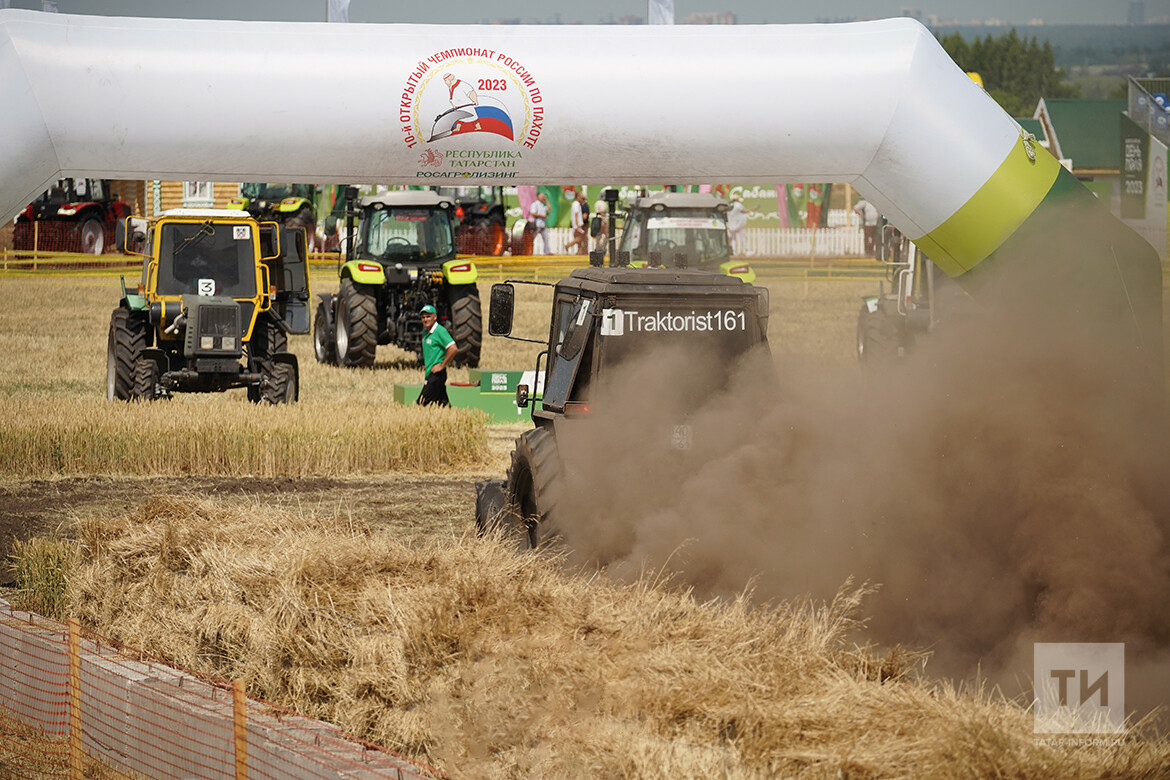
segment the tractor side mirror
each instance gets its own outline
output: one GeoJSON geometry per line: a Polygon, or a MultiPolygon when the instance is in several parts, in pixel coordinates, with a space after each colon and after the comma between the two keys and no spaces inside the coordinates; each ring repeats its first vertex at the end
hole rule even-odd
{"type": "Polygon", "coordinates": [[[498,283],[491,286],[488,325],[489,335],[506,337],[511,335],[514,312],[514,304],[515,290],[513,285],[508,283],[498,283]]]}
{"type": "Polygon", "coordinates": [[[331,214],[326,217],[324,224],[324,232],[327,237],[331,237],[337,235],[339,221],[337,216],[331,214]]]}
{"type": "Polygon", "coordinates": [[[602,220],[600,216],[595,216],[591,218],[590,223],[589,233],[592,238],[596,238],[600,234],[602,227],[602,220]]]}
{"type": "Polygon", "coordinates": [[[264,263],[278,258],[280,254],[279,224],[275,222],[260,223],[259,244],[261,259],[264,263]]]}
{"type": "Polygon", "coordinates": [[[129,216],[117,221],[115,225],[115,249],[121,252],[141,255],[146,242],[146,234],[143,228],[146,224],[145,220],[129,216]]]}
{"type": "Polygon", "coordinates": [[[126,240],[129,232],[127,228],[128,217],[117,221],[115,229],[115,248],[119,251],[124,252],[128,251],[126,240]]]}

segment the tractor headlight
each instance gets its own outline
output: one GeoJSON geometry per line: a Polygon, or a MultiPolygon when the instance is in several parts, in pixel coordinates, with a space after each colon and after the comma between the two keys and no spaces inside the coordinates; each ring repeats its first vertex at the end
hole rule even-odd
{"type": "Polygon", "coordinates": [[[204,335],[200,337],[200,348],[204,350],[211,350],[215,348],[214,340],[215,341],[213,336],[204,335]]]}
{"type": "Polygon", "coordinates": [[[222,350],[234,350],[236,347],[236,339],[230,336],[226,336],[222,338],[222,350]]]}

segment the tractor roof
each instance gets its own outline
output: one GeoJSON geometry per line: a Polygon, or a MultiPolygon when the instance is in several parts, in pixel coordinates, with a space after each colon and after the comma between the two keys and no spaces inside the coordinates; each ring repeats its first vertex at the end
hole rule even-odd
{"type": "Polygon", "coordinates": [[[715,209],[722,207],[726,209],[730,206],[725,199],[709,193],[680,193],[663,191],[636,198],[633,204],[633,208],[644,209],[651,209],[658,205],[667,208],[692,208],[715,209]]]}
{"type": "Polygon", "coordinates": [[[247,211],[230,209],[190,208],[178,208],[165,211],[158,214],[156,218],[177,217],[212,219],[219,221],[226,220],[241,220],[256,221],[247,211]]]}
{"type": "Polygon", "coordinates": [[[753,288],[738,278],[708,271],[688,269],[616,268],[601,268],[592,267],[574,270],[557,284],[557,289],[576,288],[600,293],[627,294],[634,292],[662,292],[684,288],[679,292],[688,293],[755,294],[753,288]]]}
{"type": "Polygon", "coordinates": [[[453,202],[451,198],[428,190],[406,190],[402,191],[393,191],[371,196],[362,196],[358,202],[360,207],[364,209],[378,203],[386,207],[438,207],[445,203],[448,208],[453,207],[453,202]]]}

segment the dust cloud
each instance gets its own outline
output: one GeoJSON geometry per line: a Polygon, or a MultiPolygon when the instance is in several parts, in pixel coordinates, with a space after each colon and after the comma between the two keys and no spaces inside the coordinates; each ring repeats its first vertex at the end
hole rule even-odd
{"type": "Polygon", "coordinates": [[[759,599],[784,599],[806,594],[828,600],[847,580],[879,586],[866,604],[867,641],[932,649],[929,673],[962,679],[979,674],[1014,695],[1031,683],[1033,642],[1125,642],[1132,709],[1170,703],[1170,474],[1162,389],[1152,390],[1115,328],[1086,315],[1069,288],[1022,306],[1018,295],[996,294],[995,283],[1019,287],[1020,273],[988,282],[968,316],[953,318],[894,366],[873,374],[794,361],[771,367],[770,356],[749,355],[721,375],[703,370],[722,361],[677,348],[642,357],[595,390],[592,421],[559,431],[567,491],[555,523],[576,559],[622,577],[664,568],[704,597],[731,596],[751,587],[759,599]],[[726,389],[698,406],[699,391],[719,385],[726,389]],[[689,433],[673,427],[685,418],[689,433]],[[674,448],[689,436],[689,449],[674,448]]]}

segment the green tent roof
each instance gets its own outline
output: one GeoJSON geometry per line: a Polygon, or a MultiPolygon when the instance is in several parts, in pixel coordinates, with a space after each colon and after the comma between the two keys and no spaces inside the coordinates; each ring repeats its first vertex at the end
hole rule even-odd
{"type": "Polygon", "coordinates": [[[1037,109],[1036,116],[1039,120],[1046,114],[1049,125],[1052,129],[1056,148],[1063,157],[1071,159],[1074,169],[1105,169],[1118,170],[1120,166],[1120,148],[1119,115],[1127,109],[1127,101],[1123,99],[1057,99],[1043,98],[1037,109]]]}

